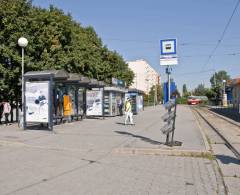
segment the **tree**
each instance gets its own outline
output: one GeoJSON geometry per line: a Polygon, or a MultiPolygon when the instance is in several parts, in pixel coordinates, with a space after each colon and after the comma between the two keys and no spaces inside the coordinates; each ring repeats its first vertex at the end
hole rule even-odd
{"type": "Polygon", "coordinates": [[[227,80],[226,81],[230,79],[230,77],[227,73],[226,71],[222,70],[221,71],[215,72],[211,78],[210,77],[210,82],[212,87],[221,86],[222,86],[223,80],[227,80]]]}
{"type": "Polygon", "coordinates": [[[128,65],[120,55],[115,51],[110,51],[107,47],[103,45],[102,41],[98,36],[93,27],[83,27],[78,23],[74,21],[70,15],[65,15],[63,11],[52,6],[48,9],[44,9],[32,6],[31,0],[0,0],[1,3],[0,10],[0,88],[2,95],[14,99],[18,99],[21,95],[21,49],[17,44],[17,40],[22,36],[26,37],[29,43],[25,50],[25,71],[53,69],[63,69],[72,73],[78,73],[91,78],[95,78],[110,83],[112,77],[124,80],[128,86],[133,82],[134,73],[129,69],[128,65]]]}
{"type": "Polygon", "coordinates": [[[194,89],[193,94],[193,95],[200,96],[206,96],[207,89],[205,88],[204,84],[200,84],[197,86],[198,87],[194,89]]]}
{"type": "Polygon", "coordinates": [[[161,85],[157,84],[158,85],[153,85],[150,90],[149,94],[149,98],[148,96],[150,102],[154,102],[155,99],[156,101],[157,105],[159,101],[160,102],[161,101],[162,103],[163,97],[163,90],[161,85]]]}
{"type": "Polygon", "coordinates": [[[222,70],[218,72],[215,72],[210,79],[211,85],[211,91],[208,92],[208,96],[212,99],[215,99],[216,103],[221,99],[223,86],[223,80],[230,80],[230,76],[228,75],[226,71],[222,70]]]}
{"type": "Polygon", "coordinates": [[[188,92],[186,84],[183,84],[182,96],[185,97],[187,97],[191,95],[191,94],[192,93],[188,92]]]}

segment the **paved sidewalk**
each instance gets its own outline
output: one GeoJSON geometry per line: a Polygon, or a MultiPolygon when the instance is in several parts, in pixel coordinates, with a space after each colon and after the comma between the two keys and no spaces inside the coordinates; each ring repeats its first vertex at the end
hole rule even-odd
{"type": "Polygon", "coordinates": [[[107,118],[105,120],[87,119],[77,122],[56,126],[54,128],[54,133],[49,131],[32,130],[22,131],[17,129],[15,124],[7,127],[0,126],[0,173],[4,176],[0,180],[0,194],[110,194],[187,194],[191,195],[198,194],[217,194],[221,187],[218,181],[219,177],[215,171],[214,163],[210,160],[206,158],[185,157],[177,151],[202,152],[206,152],[204,141],[200,132],[198,126],[192,113],[188,107],[178,106],[175,140],[183,142],[181,147],[170,148],[163,145],[165,141],[165,137],[159,130],[164,125],[160,117],[166,112],[162,106],[146,108],[145,111],[134,117],[136,124],[135,126],[123,126],[123,117],[107,118]],[[173,151],[179,155],[173,156],[166,155],[165,151],[173,151]]]}

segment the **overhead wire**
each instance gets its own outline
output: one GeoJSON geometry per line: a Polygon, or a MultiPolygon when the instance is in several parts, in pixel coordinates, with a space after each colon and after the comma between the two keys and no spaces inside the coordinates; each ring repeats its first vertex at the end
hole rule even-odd
{"type": "Polygon", "coordinates": [[[237,10],[238,7],[240,3],[240,0],[238,0],[235,6],[229,19],[228,20],[227,24],[226,24],[222,33],[219,40],[217,42],[215,46],[208,57],[202,68],[203,71],[205,67],[205,65],[206,67],[213,56],[220,45],[225,35],[227,30],[229,27],[231,22],[234,15],[237,10]]]}
{"type": "MultiPolygon", "coordinates": [[[[206,65],[208,65],[209,62],[214,55],[216,51],[222,42],[222,40],[223,40],[228,28],[229,28],[230,25],[233,17],[236,12],[238,7],[240,3],[240,0],[238,0],[226,25],[225,26],[223,31],[219,39],[218,39],[216,44],[214,44],[215,46],[208,56],[208,57],[202,68],[202,70],[197,72],[188,72],[190,73],[179,74],[181,77],[181,75],[194,74],[198,74],[213,71],[215,71],[215,68],[210,69],[206,70],[204,70],[206,65]]],[[[143,40],[132,40],[114,39],[102,39],[105,40],[127,42],[150,43],[154,43],[157,41],[143,40]]],[[[181,46],[189,46],[196,44],[194,43],[185,42],[178,44],[181,46]]],[[[207,43],[198,43],[197,45],[211,46],[213,44],[207,43]]],[[[239,55],[240,53],[231,53],[229,54],[221,54],[224,55],[239,55]]],[[[183,56],[179,58],[190,57],[195,57],[193,56],[183,56]]],[[[199,57],[199,56],[200,55],[196,56],[199,57]]],[[[234,39],[236,39],[235,37],[234,39]]],[[[236,46],[235,44],[234,46],[236,46]]]]}
{"type": "Polygon", "coordinates": [[[180,74],[176,74],[176,76],[182,76],[195,74],[199,74],[208,72],[212,72],[216,70],[214,69],[209,69],[207,70],[201,71],[189,72],[180,74]]]}

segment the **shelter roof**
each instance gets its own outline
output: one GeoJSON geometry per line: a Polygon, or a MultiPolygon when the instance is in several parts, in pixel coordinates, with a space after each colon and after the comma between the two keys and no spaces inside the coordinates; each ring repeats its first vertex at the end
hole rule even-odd
{"type": "Polygon", "coordinates": [[[128,91],[128,93],[135,93],[144,94],[144,91],[134,88],[129,88],[128,91]]]}
{"type": "Polygon", "coordinates": [[[32,78],[50,77],[52,76],[55,79],[66,79],[70,76],[69,75],[65,70],[45,70],[41,71],[30,71],[24,74],[25,77],[32,78]]]}

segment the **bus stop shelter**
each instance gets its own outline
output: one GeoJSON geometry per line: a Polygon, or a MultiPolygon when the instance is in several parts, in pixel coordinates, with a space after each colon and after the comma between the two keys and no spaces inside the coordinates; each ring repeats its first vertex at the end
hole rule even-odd
{"type": "Polygon", "coordinates": [[[81,75],[74,73],[68,73],[63,70],[48,70],[44,71],[35,71],[27,72],[24,76],[24,87],[25,95],[24,100],[25,104],[23,107],[24,120],[23,123],[24,129],[28,126],[34,124],[34,125],[39,124],[43,125],[46,124],[48,128],[52,130],[55,123],[66,121],[70,122],[75,119],[83,118],[84,115],[91,116],[103,116],[103,96],[104,82],[94,79],[90,79],[81,75]]]}
{"type": "Polygon", "coordinates": [[[130,98],[132,101],[132,109],[134,114],[137,114],[144,109],[144,92],[138,89],[133,88],[129,88],[127,92],[125,97],[128,98],[130,98]]]}

